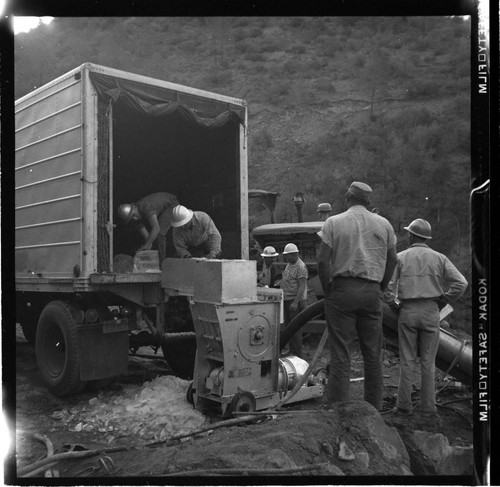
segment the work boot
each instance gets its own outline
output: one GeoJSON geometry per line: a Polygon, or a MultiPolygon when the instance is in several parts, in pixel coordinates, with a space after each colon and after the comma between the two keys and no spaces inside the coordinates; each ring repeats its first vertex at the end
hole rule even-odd
{"type": "Polygon", "coordinates": [[[414,413],[410,410],[398,407],[394,407],[396,408],[393,408],[392,413],[396,415],[407,417],[411,416],[414,413]]]}
{"type": "Polygon", "coordinates": [[[442,429],[442,421],[437,412],[420,412],[418,416],[418,423],[419,427],[434,429],[442,429]]]}

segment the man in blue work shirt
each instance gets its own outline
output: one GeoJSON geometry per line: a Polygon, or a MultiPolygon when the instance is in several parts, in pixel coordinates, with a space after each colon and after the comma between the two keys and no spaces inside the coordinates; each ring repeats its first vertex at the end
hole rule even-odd
{"type": "Polygon", "coordinates": [[[400,362],[400,374],[397,403],[395,413],[410,415],[413,410],[411,395],[418,348],[420,352],[421,374],[420,399],[420,415],[438,419],[435,398],[435,360],[439,343],[439,311],[438,302],[453,302],[462,296],[467,287],[467,281],[446,256],[435,251],[426,244],[431,238],[431,226],[426,220],[416,219],[407,227],[409,248],[397,254],[397,264],[393,279],[386,294],[386,300],[392,308],[397,299],[400,304],[398,327],[400,362]]]}
{"type": "Polygon", "coordinates": [[[322,239],[318,256],[318,271],[325,298],[325,314],[329,333],[330,355],[329,373],[326,395],[329,404],[350,400],[350,349],[357,331],[360,348],[364,361],[364,398],[378,410],[382,410],[383,392],[382,351],[382,292],[386,287],[393,273],[397,261],[394,230],[386,219],[368,210],[372,189],[367,184],[360,182],[352,182],[346,193],[347,211],[340,214],[329,217],[318,234],[322,239]]]}

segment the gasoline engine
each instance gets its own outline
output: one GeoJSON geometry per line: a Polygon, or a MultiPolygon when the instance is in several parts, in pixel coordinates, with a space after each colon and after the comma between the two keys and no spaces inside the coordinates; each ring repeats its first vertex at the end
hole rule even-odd
{"type": "Polygon", "coordinates": [[[230,416],[236,412],[250,412],[271,408],[280,402],[304,378],[304,383],[287,402],[295,402],[321,396],[325,388],[325,374],[323,370],[303,378],[310,364],[296,356],[280,357],[279,333],[282,304],[281,291],[276,289],[257,288],[256,261],[232,260],[181,259],[166,259],[162,266],[162,284],[170,295],[179,294],[188,296],[195,329],[197,347],[193,381],[188,390],[187,395],[197,409],[203,410],[219,405],[224,416],[230,416]]]}

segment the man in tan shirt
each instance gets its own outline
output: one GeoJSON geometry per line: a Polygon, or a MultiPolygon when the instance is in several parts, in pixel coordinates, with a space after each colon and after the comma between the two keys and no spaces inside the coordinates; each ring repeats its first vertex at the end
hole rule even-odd
{"type": "Polygon", "coordinates": [[[397,254],[397,266],[385,299],[392,307],[396,297],[400,305],[398,329],[400,360],[400,374],[396,413],[410,415],[413,411],[411,393],[417,357],[417,349],[420,349],[420,368],[421,372],[420,391],[420,414],[438,420],[435,398],[435,360],[439,343],[439,311],[438,302],[455,302],[467,289],[467,281],[446,256],[431,249],[427,244],[431,238],[431,226],[425,219],[416,219],[404,229],[408,231],[408,248],[397,254]]]}

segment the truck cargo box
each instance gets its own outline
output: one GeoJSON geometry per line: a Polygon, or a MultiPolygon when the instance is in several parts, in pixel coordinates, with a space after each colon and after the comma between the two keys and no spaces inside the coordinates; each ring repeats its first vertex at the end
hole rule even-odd
{"type": "Polygon", "coordinates": [[[248,257],[247,158],[246,135],[247,110],[245,101],[135,74],[86,63],[18,100],[15,105],[16,154],[15,173],[15,265],[17,290],[48,291],[57,283],[58,291],[76,285],[83,290],[93,274],[113,274],[113,257],[120,254],[133,255],[141,243],[137,234],[122,226],[115,215],[119,204],[134,202],[151,193],[167,191],[176,195],[180,203],[194,210],[204,211],[211,216],[222,235],[222,257],[239,259],[248,257]]]}

